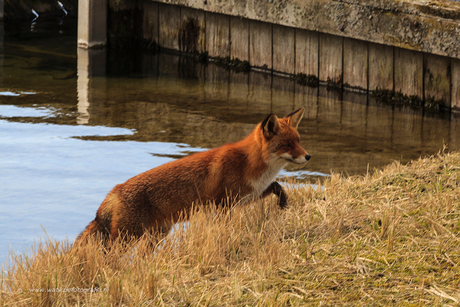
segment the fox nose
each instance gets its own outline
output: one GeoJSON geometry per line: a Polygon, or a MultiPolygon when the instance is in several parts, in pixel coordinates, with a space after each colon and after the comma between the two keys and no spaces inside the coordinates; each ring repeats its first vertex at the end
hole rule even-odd
{"type": "Polygon", "coordinates": [[[305,157],[306,160],[309,161],[311,157],[311,155],[307,154],[305,157]]]}

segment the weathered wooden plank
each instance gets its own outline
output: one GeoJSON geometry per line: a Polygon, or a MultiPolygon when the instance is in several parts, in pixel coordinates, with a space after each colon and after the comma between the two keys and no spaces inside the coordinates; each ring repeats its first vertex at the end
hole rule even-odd
{"type": "Polygon", "coordinates": [[[318,77],[318,43],[319,37],[318,32],[313,32],[305,30],[300,29],[296,29],[295,42],[295,56],[296,54],[295,63],[295,74],[303,73],[307,75],[313,75],[318,77]]]}
{"type": "Polygon", "coordinates": [[[433,99],[437,101],[444,101],[444,106],[450,106],[451,102],[450,95],[450,90],[451,76],[450,72],[451,68],[451,63],[450,58],[434,55],[426,54],[424,58],[425,66],[424,81],[425,95],[425,99],[428,100],[433,99]]]}
{"type": "Polygon", "coordinates": [[[142,2],[143,16],[143,21],[142,32],[143,38],[154,43],[159,44],[159,5],[157,2],[145,1],[142,2]]]}
{"type": "Polygon", "coordinates": [[[230,53],[230,57],[234,59],[238,59],[242,61],[249,61],[249,20],[236,17],[230,17],[230,36],[231,44],[230,53]]]}
{"type": "Polygon", "coordinates": [[[342,65],[343,43],[343,38],[341,37],[320,33],[319,38],[319,78],[321,81],[325,81],[333,83],[342,84],[343,82],[343,69],[342,65]]]}
{"type": "Polygon", "coordinates": [[[394,63],[395,92],[399,92],[409,96],[415,95],[422,99],[423,97],[423,54],[419,52],[399,48],[395,48],[395,65],[394,63]]]}
{"type": "Polygon", "coordinates": [[[279,72],[291,74],[295,74],[295,29],[290,27],[281,26],[277,25],[273,25],[273,70],[279,72]]]}
{"type": "Polygon", "coordinates": [[[367,90],[368,78],[368,53],[367,42],[361,41],[356,40],[348,38],[344,38],[343,51],[343,83],[349,87],[367,90]]]}
{"type": "Polygon", "coordinates": [[[272,24],[251,20],[249,27],[250,38],[249,45],[250,43],[249,53],[249,61],[250,65],[258,68],[267,69],[272,69],[272,24]]]}
{"type": "Polygon", "coordinates": [[[460,128],[460,114],[458,111],[458,107],[456,107],[456,112],[451,112],[449,142],[448,144],[449,148],[460,148],[460,132],[459,134],[460,128]]]}
{"type": "Polygon", "coordinates": [[[451,98],[451,107],[460,110],[460,60],[458,59],[451,59],[451,79],[452,83],[451,98]]]}
{"type": "Polygon", "coordinates": [[[172,5],[163,4],[159,4],[159,22],[160,26],[159,35],[159,43],[161,47],[176,50],[180,50],[179,38],[180,18],[180,7],[172,5]]]}
{"type": "Polygon", "coordinates": [[[206,49],[210,57],[230,57],[230,17],[226,15],[219,14],[206,12],[206,49]]]}
{"type": "Polygon", "coordinates": [[[206,49],[205,43],[206,37],[205,12],[200,10],[182,7],[180,12],[181,16],[181,22],[179,36],[180,49],[182,52],[193,53],[197,52],[200,53],[204,52],[206,49]]]}
{"type": "Polygon", "coordinates": [[[393,91],[394,89],[393,71],[394,61],[393,47],[391,46],[369,43],[369,89],[370,91],[378,89],[383,90],[388,90],[393,91]]]}

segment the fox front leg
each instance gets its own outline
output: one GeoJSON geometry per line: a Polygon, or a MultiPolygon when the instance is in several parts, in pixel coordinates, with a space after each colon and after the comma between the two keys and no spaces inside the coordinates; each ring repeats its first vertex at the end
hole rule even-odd
{"type": "Polygon", "coordinates": [[[263,192],[262,196],[263,198],[273,193],[274,194],[279,197],[278,198],[278,203],[280,208],[283,209],[287,206],[287,194],[279,183],[275,181],[270,184],[267,189],[263,192]]]}

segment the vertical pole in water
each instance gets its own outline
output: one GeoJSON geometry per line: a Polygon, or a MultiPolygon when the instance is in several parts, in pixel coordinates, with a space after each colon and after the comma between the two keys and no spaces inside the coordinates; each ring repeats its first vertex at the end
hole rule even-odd
{"type": "Polygon", "coordinates": [[[105,46],[107,42],[107,10],[108,12],[107,0],[79,0],[78,15],[78,46],[85,49],[94,48],[100,48],[105,46]]]}
{"type": "Polygon", "coordinates": [[[105,76],[106,70],[106,52],[105,47],[107,43],[107,13],[108,9],[107,0],[79,0],[78,15],[78,30],[77,73],[78,111],[77,124],[88,124],[90,119],[90,114],[89,110],[92,102],[92,91],[101,90],[99,82],[99,88],[92,86],[90,81],[91,77],[105,76]]]}

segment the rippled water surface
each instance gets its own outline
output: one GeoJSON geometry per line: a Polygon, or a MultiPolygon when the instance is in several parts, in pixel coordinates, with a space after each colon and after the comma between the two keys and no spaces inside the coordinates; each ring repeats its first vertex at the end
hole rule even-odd
{"type": "Polygon", "coordinates": [[[406,162],[424,155],[436,153],[447,143],[450,150],[459,148],[459,120],[450,114],[424,114],[423,110],[390,106],[377,102],[365,95],[352,93],[340,93],[322,88],[303,87],[286,78],[254,72],[248,74],[231,72],[213,64],[203,65],[189,57],[166,54],[125,54],[112,52],[76,50],[76,21],[71,19],[41,21],[18,25],[0,25],[0,263],[4,261],[9,250],[23,252],[37,239],[45,237],[44,228],[51,238],[72,240],[93,218],[98,207],[113,186],[141,172],[180,157],[241,139],[271,112],[283,116],[302,106],[307,109],[299,128],[302,146],[313,156],[311,162],[303,167],[288,167],[280,176],[294,176],[305,182],[315,182],[333,172],[364,174],[369,169],[380,168],[394,160],[406,162]]]}

